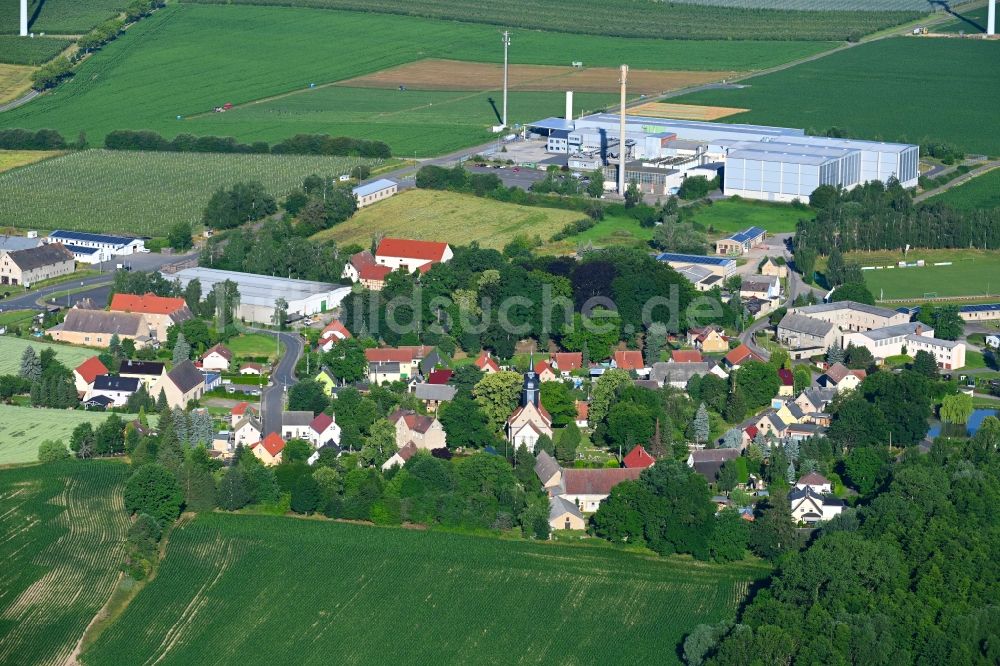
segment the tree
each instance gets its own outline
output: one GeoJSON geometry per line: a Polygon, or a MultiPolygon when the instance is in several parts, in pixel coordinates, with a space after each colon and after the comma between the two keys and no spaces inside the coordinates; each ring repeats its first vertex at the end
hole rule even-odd
{"type": "Polygon", "coordinates": [[[171,226],[168,231],[167,238],[168,245],[175,250],[182,251],[190,249],[193,245],[193,241],[192,237],[193,233],[192,226],[189,221],[179,221],[171,226]]]}
{"type": "Polygon", "coordinates": [[[794,392],[798,394],[812,385],[812,374],[807,365],[797,365],[793,367],[793,378],[794,392]]]}
{"type": "Polygon", "coordinates": [[[746,414],[747,410],[746,402],[743,398],[742,392],[738,387],[734,387],[727,399],[725,410],[723,415],[726,420],[731,423],[735,423],[741,421],[746,414]]]}
{"type": "Polygon", "coordinates": [[[940,409],[940,416],[943,421],[954,424],[963,424],[967,423],[973,411],[973,401],[972,396],[962,393],[958,394],[950,395],[944,397],[940,409]]]}
{"type": "Polygon", "coordinates": [[[923,376],[933,379],[938,378],[938,369],[936,360],[932,354],[924,350],[919,350],[914,357],[912,365],[913,371],[923,376]]]}
{"type": "Polygon", "coordinates": [[[780,379],[774,366],[756,361],[751,361],[744,364],[734,373],[735,389],[741,392],[749,410],[753,410],[770,403],[771,399],[778,394],[780,387],[780,379]]]}
{"type": "Polygon", "coordinates": [[[569,388],[565,383],[556,381],[541,382],[540,391],[541,404],[552,417],[553,426],[558,428],[571,423],[575,423],[576,415],[576,406],[574,398],[569,388]]]}
{"type": "Polygon", "coordinates": [[[645,532],[645,514],[654,500],[649,490],[637,481],[625,481],[612,487],[610,494],[599,506],[597,513],[591,519],[595,534],[599,537],[617,543],[643,543],[645,532]]]}
{"type": "Polygon", "coordinates": [[[285,330],[287,317],[288,303],[284,298],[279,297],[275,301],[274,310],[271,323],[280,330],[285,330]]]}
{"type": "Polygon", "coordinates": [[[350,172],[350,176],[355,179],[360,181],[369,178],[371,175],[371,168],[364,164],[358,164],[353,167],[350,172]]]}
{"type": "Polygon", "coordinates": [[[251,498],[248,490],[244,473],[238,465],[230,467],[220,481],[216,495],[218,507],[228,511],[234,511],[242,508],[248,504],[251,498]]]}
{"type": "Polygon", "coordinates": [[[735,461],[730,460],[725,462],[720,469],[717,484],[718,488],[723,491],[730,491],[734,489],[737,483],[737,473],[735,461]]]}
{"type": "Polygon", "coordinates": [[[747,546],[749,538],[749,523],[743,519],[734,508],[726,508],[716,514],[709,545],[712,559],[717,562],[730,562],[742,560],[746,556],[747,546]]]}
{"type": "Polygon", "coordinates": [[[191,347],[188,343],[183,332],[178,332],[176,340],[173,347],[172,360],[175,365],[190,359],[191,353],[191,347]]]}
{"type": "Polygon", "coordinates": [[[875,360],[873,355],[867,347],[861,346],[857,346],[850,344],[845,352],[845,363],[849,369],[870,370],[875,364],[875,360]]]}
{"type": "Polygon", "coordinates": [[[836,341],[828,350],[826,356],[827,363],[831,365],[838,363],[843,363],[845,356],[844,350],[836,341]]]}
{"type": "Polygon", "coordinates": [[[642,200],[642,194],[635,182],[631,182],[627,187],[624,196],[624,203],[626,208],[633,208],[639,204],[642,200]]]}
{"type": "Polygon", "coordinates": [[[483,376],[473,389],[475,400],[486,419],[492,431],[499,433],[517,405],[522,383],[522,376],[515,372],[503,371],[483,376]]]}
{"type": "Polygon", "coordinates": [[[359,381],[367,377],[368,364],[365,354],[365,347],[362,342],[354,338],[350,338],[337,342],[323,357],[323,362],[338,380],[350,383],[359,381]]]}
{"type": "Polygon", "coordinates": [[[283,465],[293,465],[305,463],[311,455],[313,451],[311,444],[303,439],[293,438],[288,440],[281,453],[283,465]]]}
{"type": "Polygon", "coordinates": [[[732,623],[725,621],[713,625],[705,624],[698,624],[685,639],[683,646],[683,655],[685,663],[689,666],[701,666],[705,663],[706,658],[715,647],[718,642],[730,629],[732,623]]]}
{"type": "Polygon", "coordinates": [[[871,305],[875,305],[875,299],[872,293],[863,282],[852,282],[854,283],[843,284],[835,288],[828,299],[832,302],[849,301],[854,301],[871,305]]]}
{"type": "Polygon", "coordinates": [[[718,178],[710,180],[704,176],[694,176],[684,179],[678,194],[681,199],[688,200],[693,200],[702,198],[708,195],[714,189],[718,188],[718,178]]]}
{"type": "Polygon", "coordinates": [[[555,439],[555,453],[556,457],[561,463],[566,464],[572,463],[576,458],[576,452],[582,438],[579,428],[574,421],[570,421],[566,426],[556,432],[555,439]]]}
{"type": "Polygon", "coordinates": [[[291,499],[291,510],[300,514],[311,514],[315,512],[319,506],[321,495],[320,489],[318,484],[311,474],[305,474],[300,476],[292,490],[291,499]]]}
{"type": "Polygon", "coordinates": [[[593,385],[591,402],[589,410],[589,419],[591,427],[595,427],[606,418],[614,401],[620,389],[625,386],[631,384],[631,378],[626,371],[618,369],[610,369],[601,375],[593,385]]]}
{"type": "Polygon", "coordinates": [[[786,552],[797,546],[797,542],[787,494],[782,491],[773,489],[761,513],[753,523],[750,529],[749,542],[750,549],[760,557],[774,561],[786,552]]]}
{"type": "Polygon", "coordinates": [[[447,444],[449,448],[481,448],[496,442],[496,435],[476,401],[465,391],[459,391],[451,402],[445,403],[439,410],[438,415],[447,436],[447,444]]]}
{"type": "MultiPolygon", "coordinates": [[[[652,365],[660,360],[661,353],[666,344],[667,336],[667,331],[665,326],[661,323],[655,322],[648,327],[644,340],[644,359],[647,367],[652,367],[652,365]]],[[[693,375],[694,378],[699,375],[693,375]]]]}
{"type": "Polygon", "coordinates": [[[733,449],[737,449],[741,447],[743,439],[743,435],[740,429],[734,427],[727,430],[722,439],[722,448],[733,449]]]}
{"type": "Polygon", "coordinates": [[[586,191],[588,195],[594,198],[599,198],[604,192],[604,176],[601,169],[596,169],[589,174],[590,181],[586,187],[586,191]]]}
{"type": "Polygon", "coordinates": [[[75,427],[71,434],[70,441],[70,449],[80,458],[91,458],[94,454],[94,429],[90,422],[82,422],[75,427]]]}
{"type": "Polygon", "coordinates": [[[844,461],[845,481],[863,495],[869,495],[882,481],[886,473],[886,467],[888,460],[888,453],[882,447],[863,446],[852,449],[844,461]]]}
{"type": "Polygon", "coordinates": [[[308,411],[314,413],[319,413],[324,411],[331,405],[323,384],[311,379],[306,379],[297,383],[288,390],[288,410],[293,411],[308,411]]]}
{"type": "Polygon", "coordinates": [[[69,458],[71,454],[63,442],[56,440],[45,440],[39,445],[38,452],[38,462],[45,463],[55,462],[69,458]]]}
{"type": "Polygon", "coordinates": [[[42,365],[32,346],[27,346],[22,354],[20,365],[19,376],[24,379],[31,382],[36,382],[41,379],[42,371],[42,365]]]}
{"type": "Polygon", "coordinates": [[[617,314],[596,308],[590,317],[584,317],[578,313],[574,315],[573,322],[563,327],[560,338],[560,343],[566,350],[584,352],[584,356],[603,359],[610,356],[613,348],[619,341],[621,328],[620,319],[617,314]]]}
{"type": "Polygon", "coordinates": [[[124,494],[125,509],[132,515],[139,513],[150,515],[162,523],[170,523],[178,517],[183,503],[183,494],[174,475],[158,464],[148,464],[139,468],[126,483],[124,494]]]}

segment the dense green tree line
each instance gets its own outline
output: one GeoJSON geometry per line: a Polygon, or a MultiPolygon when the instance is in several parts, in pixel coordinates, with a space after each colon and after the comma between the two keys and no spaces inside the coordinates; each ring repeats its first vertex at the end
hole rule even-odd
{"type": "Polygon", "coordinates": [[[115,130],[106,135],[104,142],[105,147],[112,150],[134,150],[180,152],[195,152],[324,155],[349,156],[384,159],[392,156],[388,146],[384,142],[325,135],[314,135],[300,134],[271,145],[261,141],[250,144],[241,143],[233,137],[199,136],[180,134],[170,140],[153,131],[147,130],[115,130]]]}

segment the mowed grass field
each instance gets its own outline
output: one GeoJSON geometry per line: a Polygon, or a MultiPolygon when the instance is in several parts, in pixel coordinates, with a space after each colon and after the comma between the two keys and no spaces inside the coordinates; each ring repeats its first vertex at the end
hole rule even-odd
{"type": "MultiPolygon", "coordinates": [[[[109,414],[79,410],[61,410],[4,405],[0,405],[0,465],[31,463],[38,460],[38,447],[43,441],[52,439],[67,443],[74,428],[81,423],[88,422],[95,427],[104,422],[109,414]]],[[[122,414],[122,418],[130,420],[136,417],[122,414]]]]}
{"type": "Polygon", "coordinates": [[[500,249],[518,235],[539,236],[544,242],[567,224],[586,217],[580,212],[503,203],[466,194],[415,189],[403,192],[391,198],[362,209],[349,220],[313,236],[314,239],[334,239],[340,244],[356,243],[366,247],[370,244],[372,235],[380,232],[386,235],[426,240],[445,240],[454,245],[464,245],[476,240],[484,247],[500,249]]]}
{"type": "Polygon", "coordinates": [[[700,206],[694,216],[694,220],[705,227],[708,232],[726,235],[754,226],[759,227],[770,233],[786,233],[795,231],[797,222],[801,219],[811,219],[815,217],[815,211],[807,208],[798,209],[790,205],[751,201],[740,199],[726,199],[700,206]]]}
{"type": "Polygon", "coordinates": [[[123,463],[109,461],[69,461],[64,463],[0,470],[0,558],[5,564],[0,570],[0,664],[63,665],[90,622],[110,596],[124,560],[124,545],[129,522],[123,504],[122,491],[130,469],[123,463]]]}
{"type": "MultiPolygon", "coordinates": [[[[7,336],[0,336],[0,375],[15,374],[19,372],[21,358],[26,348],[30,346],[35,350],[36,354],[40,354],[43,349],[50,348],[56,352],[56,359],[68,368],[73,369],[88,358],[97,354],[97,350],[70,345],[50,343],[7,336]]],[[[19,320],[25,311],[18,311],[19,320]]]]}
{"type": "Polygon", "coordinates": [[[744,89],[703,91],[674,99],[678,102],[749,108],[748,112],[727,117],[724,122],[757,123],[824,130],[833,126],[843,129],[852,137],[916,143],[931,140],[952,143],[971,153],[1000,154],[1000,133],[983,130],[983,119],[993,117],[1000,106],[1000,77],[983,77],[983,71],[993,71],[1000,58],[1000,41],[945,39],[891,38],[861,45],[775,73],[751,79],[744,89]]]}
{"type": "Polygon", "coordinates": [[[761,565],[710,566],[686,560],[648,558],[606,548],[588,548],[502,540],[429,531],[395,529],[269,516],[203,514],[173,530],[167,554],[155,578],[82,655],[84,665],[157,663],[164,666],[212,661],[238,661],[245,666],[282,663],[321,664],[582,663],[678,663],[675,646],[697,624],[731,618],[746,594],[749,581],[766,573],[761,565]]]}
{"type": "Polygon", "coordinates": [[[179,220],[199,224],[205,206],[215,190],[243,181],[259,180],[272,195],[279,198],[298,185],[309,174],[335,177],[348,172],[352,166],[361,163],[377,165],[378,161],[342,157],[190,153],[151,153],[124,151],[88,150],[69,154],[0,174],[0,210],[4,211],[3,223],[16,227],[38,229],[58,228],[96,232],[165,236],[169,227],[179,220]]]}
{"type": "MultiPolygon", "coordinates": [[[[983,297],[1000,293],[1000,252],[973,250],[913,250],[905,257],[908,264],[922,259],[927,263],[924,267],[892,268],[864,271],[866,284],[877,300],[881,298],[887,300],[920,299],[932,293],[939,297],[983,297]],[[937,262],[952,262],[951,266],[932,266],[937,262]]],[[[849,253],[844,257],[848,261],[855,261],[864,266],[890,266],[903,259],[901,253],[849,253]]]]}
{"type": "MultiPolygon", "coordinates": [[[[225,344],[233,353],[237,358],[250,357],[269,357],[273,359],[277,354],[279,349],[273,337],[262,334],[244,334],[230,339],[225,344]]],[[[282,344],[280,349],[285,348],[282,344]]]]}
{"type": "MultiPolygon", "coordinates": [[[[480,140],[497,119],[487,91],[500,89],[502,80],[486,81],[470,92],[425,94],[412,91],[353,89],[309,89],[310,84],[321,86],[427,58],[502,63],[501,41],[495,26],[389,15],[286,7],[171,5],[140,22],[81,66],[74,77],[51,93],[3,115],[6,127],[57,128],[70,138],[84,131],[95,145],[114,129],[153,129],[169,137],[181,133],[232,135],[244,140],[280,140],[300,131],[384,138],[401,154],[443,152],[461,143],[480,140]],[[214,115],[210,110],[227,102],[235,104],[262,103],[214,115]],[[274,96],[297,93],[276,101],[274,96]],[[460,137],[449,138],[448,128],[460,137]],[[474,126],[475,135],[462,126],[474,126]]],[[[746,71],[764,68],[831,48],[825,42],[671,41],[601,37],[522,30],[516,34],[510,52],[512,64],[566,65],[579,60],[589,67],[616,67],[624,61],[637,69],[704,71],[746,71]]],[[[520,123],[562,111],[563,88],[551,92],[511,94],[510,117],[520,123]]],[[[595,102],[581,95],[577,104],[582,110],[595,102]]]]}
{"type": "Polygon", "coordinates": [[[1000,168],[990,171],[934,197],[926,201],[929,203],[940,202],[961,210],[967,210],[989,208],[1000,206],[1000,168]]]}

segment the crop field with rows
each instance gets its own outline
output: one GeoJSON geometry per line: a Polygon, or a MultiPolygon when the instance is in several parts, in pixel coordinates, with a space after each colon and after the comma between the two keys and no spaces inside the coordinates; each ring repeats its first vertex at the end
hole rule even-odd
{"type": "Polygon", "coordinates": [[[70,40],[51,38],[25,38],[18,36],[0,35],[0,63],[28,65],[40,65],[50,60],[69,46],[70,40]]]}
{"type": "MultiPolygon", "coordinates": [[[[101,22],[114,16],[128,4],[128,0],[28,0],[29,17],[37,16],[29,25],[29,29],[35,33],[43,32],[49,34],[72,35],[83,34],[101,22]]],[[[0,33],[16,34],[19,26],[19,2],[7,1],[0,4],[0,33]]]]}
{"type": "Polygon", "coordinates": [[[57,464],[0,470],[0,559],[5,564],[0,569],[0,664],[63,665],[90,622],[109,597],[119,575],[124,556],[124,543],[128,524],[121,493],[130,470],[124,463],[107,461],[70,461],[57,464]]]}
{"type": "Polygon", "coordinates": [[[242,181],[259,180],[273,196],[281,197],[311,174],[335,177],[348,172],[356,164],[378,165],[380,161],[359,158],[241,154],[173,153],[90,150],[73,153],[0,174],[0,210],[4,210],[4,222],[12,226],[36,229],[63,229],[162,236],[173,223],[183,220],[199,223],[205,206],[215,190],[242,181]]]}
{"type": "MultiPolygon", "coordinates": [[[[435,154],[480,141],[497,121],[499,78],[481,81],[474,89],[443,94],[417,91],[354,89],[330,84],[428,58],[491,63],[503,62],[497,26],[379,14],[282,7],[224,6],[173,4],[142,21],[80,66],[75,76],[52,92],[3,115],[4,127],[57,128],[71,141],[84,131],[93,145],[100,145],[108,132],[118,129],[152,129],[168,137],[183,133],[238,136],[241,140],[279,141],[299,131],[384,139],[400,154],[435,154]],[[212,113],[213,108],[231,102],[237,107],[225,113],[212,113]]],[[[829,42],[776,41],[673,41],[614,38],[523,30],[514,33],[510,55],[512,64],[565,65],[582,60],[586,67],[616,67],[626,61],[635,69],[698,71],[752,71],[815,54],[831,47],[829,42]]],[[[511,119],[521,123],[563,111],[562,88],[550,92],[514,93],[510,96],[511,119]]],[[[578,109],[598,108],[614,98],[606,95],[597,100],[579,95],[578,109]]]]}
{"type": "Polygon", "coordinates": [[[930,199],[928,203],[943,202],[957,209],[968,210],[986,208],[992,208],[1000,206],[1000,167],[970,180],[930,199]]]}
{"type": "Polygon", "coordinates": [[[861,45],[780,71],[752,79],[752,85],[740,89],[703,91],[676,98],[676,102],[747,108],[751,111],[726,117],[722,122],[753,123],[808,128],[821,132],[833,126],[844,130],[849,137],[915,143],[928,141],[952,143],[969,153],[1000,154],[1000,134],[983,130],[982,119],[993,117],[1000,106],[1000,77],[982,77],[982,73],[1000,61],[1000,42],[979,40],[892,38],[861,45]],[[886,105],[886,100],[902,100],[905,110],[886,105]]]}
{"type": "Polygon", "coordinates": [[[847,9],[857,10],[861,6],[876,11],[828,11],[842,8],[832,0],[770,0],[779,9],[761,8],[755,1],[753,9],[740,6],[706,6],[702,4],[679,4],[655,1],[603,0],[551,0],[541,3],[530,0],[510,0],[492,5],[475,0],[412,0],[402,3],[392,0],[192,0],[205,3],[259,5],[283,5],[378,12],[463,21],[475,21],[503,26],[602,35],[672,39],[844,40],[850,35],[860,35],[911,20],[926,12],[926,6],[913,10],[916,0],[849,0],[847,9]],[[826,11],[787,11],[785,5],[813,4],[826,11]],[[906,2],[907,11],[891,11],[891,6],[906,2]]]}
{"type": "Polygon", "coordinates": [[[767,573],[760,565],[711,566],[685,561],[652,559],[614,550],[507,541],[439,532],[384,528],[266,516],[202,514],[172,531],[168,553],[155,578],[82,656],[84,665],[157,663],[163,666],[196,663],[211,655],[218,662],[237,661],[244,666],[281,663],[316,664],[469,663],[471,654],[477,663],[677,663],[676,645],[695,624],[731,618],[745,595],[748,581],[767,573]]]}

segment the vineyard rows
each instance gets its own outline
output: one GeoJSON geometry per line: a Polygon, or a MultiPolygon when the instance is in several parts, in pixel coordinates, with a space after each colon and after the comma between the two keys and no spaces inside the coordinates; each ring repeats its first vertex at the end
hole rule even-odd
{"type": "MultiPolygon", "coordinates": [[[[542,3],[532,0],[508,0],[503,3],[483,3],[478,0],[412,0],[404,4],[393,0],[189,0],[205,4],[233,4],[307,7],[389,13],[459,21],[471,21],[514,27],[626,37],[648,37],[666,39],[844,40],[914,19],[924,11],[886,11],[881,6],[892,1],[913,4],[916,0],[878,0],[876,11],[818,11],[803,12],[784,9],[766,9],[618,0],[552,0],[542,3]]],[[[863,0],[850,0],[851,7],[874,4],[863,0]]],[[[816,3],[834,4],[835,0],[811,0],[816,3]]],[[[773,0],[774,4],[784,5],[783,0],[773,0]]],[[[806,5],[810,0],[795,0],[806,5]]]]}
{"type": "Polygon", "coordinates": [[[128,663],[190,664],[209,653],[222,663],[238,659],[242,665],[285,663],[307,664],[468,663],[470,654],[480,663],[540,662],[549,663],[675,663],[675,646],[695,624],[729,618],[747,590],[746,581],[765,573],[758,565],[724,567],[644,558],[610,549],[588,549],[449,534],[310,521],[278,517],[204,514],[172,532],[168,554],[155,579],[82,657],[88,665],[128,663]]]}
{"type": "Polygon", "coordinates": [[[74,153],[0,174],[0,220],[4,225],[43,230],[57,228],[95,232],[163,236],[171,225],[179,221],[199,222],[206,203],[215,190],[242,181],[259,180],[276,198],[284,195],[312,173],[336,177],[358,164],[378,165],[380,161],[345,157],[235,154],[161,153],[91,150],[74,153]]]}
{"type": "Polygon", "coordinates": [[[90,622],[109,597],[117,579],[124,556],[124,542],[128,524],[121,493],[129,468],[118,462],[71,462],[0,471],[0,532],[6,536],[0,541],[0,614],[0,664],[63,664],[90,622]]]}

